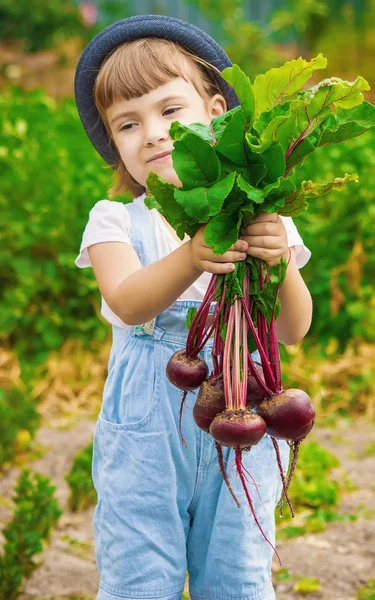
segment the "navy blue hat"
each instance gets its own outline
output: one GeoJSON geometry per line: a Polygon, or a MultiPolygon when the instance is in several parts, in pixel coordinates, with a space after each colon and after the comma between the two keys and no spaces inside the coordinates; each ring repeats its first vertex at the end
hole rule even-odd
{"type": "MultiPolygon", "coordinates": [[[[94,37],[87,46],[80,57],[75,74],[74,86],[75,98],[79,115],[87,135],[98,152],[106,162],[112,165],[118,161],[118,154],[108,135],[103,122],[95,105],[93,91],[97,75],[104,60],[116,47],[128,41],[144,37],[155,37],[167,39],[178,43],[209,63],[215,66],[221,71],[233,64],[224,51],[216,41],[197,27],[182,20],[167,16],[153,15],[138,15],[118,21],[107,27],[94,37]]],[[[213,75],[226,100],[228,110],[238,105],[239,101],[233,89],[213,70],[213,75]]]]}

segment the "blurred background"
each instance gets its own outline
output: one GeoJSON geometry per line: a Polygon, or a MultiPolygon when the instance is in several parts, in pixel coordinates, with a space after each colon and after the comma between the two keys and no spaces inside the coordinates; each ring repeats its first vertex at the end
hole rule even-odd
{"type": "MultiPolygon", "coordinates": [[[[73,82],[76,63],[86,44],[103,28],[116,20],[138,14],[163,14],[185,19],[211,34],[252,80],[256,75],[300,56],[310,59],[322,52],[329,66],[308,84],[333,75],[350,81],[361,74],[374,88],[375,0],[103,0],[80,2],[73,0],[0,0],[0,300],[0,599],[95,598],[98,580],[94,556],[92,518],[96,497],[91,478],[92,437],[101,400],[111,341],[110,325],[100,316],[100,294],[91,269],[80,270],[74,264],[90,209],[107,194],[113,176],[84,133],[73,99],[73,82]]],[[[284,387],[298,387],[309,392],[317,411],[317,425],[303,446],[290,494],[297,513],[293,521],[286,509],[283,519],[277,517],[280,555],[286,560],[282,568],[274,564],[274,578],[278,599],[374,600],[375,489],[373,482],[375,447],[375,298],[374,291],[375,253],[374,243],[375,133],[368,133],[349,142],[322,149],[305,159],[303,177],[319,182],[357,172],[360,183],[315,200],[295,222],[312,257],[301,273],[313,297],[314,313],[312,326],[302,343],[281,348],[284,387]]],[[[375,103],[375,92],[369,91],[365,100],[375,103]]]]}

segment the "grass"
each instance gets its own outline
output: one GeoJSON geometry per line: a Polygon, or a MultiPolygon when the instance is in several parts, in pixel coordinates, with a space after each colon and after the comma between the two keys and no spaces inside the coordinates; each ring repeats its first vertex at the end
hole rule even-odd
{"type": "Polygon", "coordinates": [[[303,595],[307,595],[311,593],[315,593],[321,590],[319,579],[315,578],[303,577],[299,577],[297,582],[293,585],[293,590],[303,595]]]}
{"type": "Polygon", "coordinates": [[[375,579],[371,579],[368,584],[367,586],[363,587],[360,588],[357,593],[357,599],[360,600],[375,600],[375,579]]]}

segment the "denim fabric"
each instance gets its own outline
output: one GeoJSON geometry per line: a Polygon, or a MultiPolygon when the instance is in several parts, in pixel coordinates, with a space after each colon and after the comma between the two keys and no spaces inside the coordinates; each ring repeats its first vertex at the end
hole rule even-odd
{"type": "MultiPolygon", "coordinates": [[[[200,301],[181,300],[157,317],[152,335],[137,335],[134,331],[113,327],[113,339],[101,409],[95,430],[92,474],[98,497],[94,515],[95,549],[100,581],[97,600],[153,599],[179,600],[184,586],[186,569],[189,573],[190,594],[193,600],[204,598],[215,600],[275,600],[271,579],[272,550],[262,536],[252,516],[233,464],[234,454],[230,448],[222,448],[231,482],[242,507],[237,508],[224,482],[219,469],[213,438],[195,425],[192,415],[195,393],[188,393],[183,413],[182,428],[187,447],[182,446],[178,426],[181,392],[166,380],[166,364],[174,352],[184,347],[188,331],[185,326],[186,313],[189,307],[199,307],[200,301]]],[[[258,485],[259,496],[251,480],[248,485],[257,516],[267,537],[275,543],[274,509],[281,494],[281,482],[271,439],[267,435],[249,452],[243,453],[243,463],[258,485]]],[[[147,213],[131,204],[132,234],[138,236],[138,249],[144,265],[155,259],[147,213]]],[[[212,370],[211,350],[213,341],[211,337],[201,354],[212,370]]],[[[288,466],[289,448],[286,442],[279,442],[284,470],[288,466]]],[[[260,363],[259,353],[255,352],[252,357],[260,363]]]]}

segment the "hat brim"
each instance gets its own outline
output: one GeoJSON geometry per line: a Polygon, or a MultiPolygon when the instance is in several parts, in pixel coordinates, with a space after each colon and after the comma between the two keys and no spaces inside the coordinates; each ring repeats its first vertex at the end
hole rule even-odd
{"type": "MultiPolygon", "coordinates": [[[[216,41],[196,26],[176,18],[158,15],[138,15],[115,22],[100,32],[87,46],[80,57],[76,70],[74,82],[74,90],[77,109],[84,128],[90,140],[98,152],[108,164],[113,165],[118,161],[118,155],[108,135],[103,122],[95,105],[93,91],[97,75],[104,60],[116,47],[128,41],[144,37],[157,37],[175,41],[216,67],[221,71],[232,64],[228,56],[216,41]]],[[[227,84],[224,79],[214,72],[214,77],[226,99],[228,111],[240,104],[232,87],[227,84]]]]}

